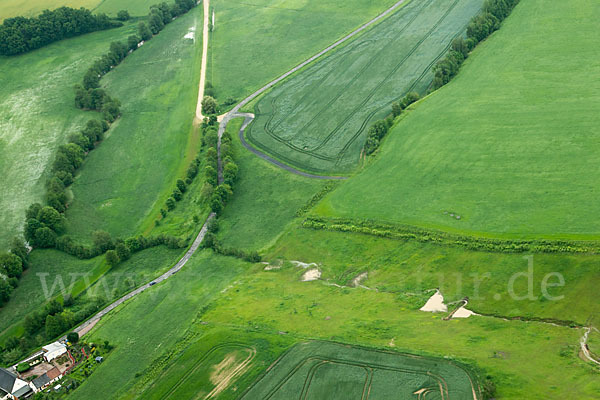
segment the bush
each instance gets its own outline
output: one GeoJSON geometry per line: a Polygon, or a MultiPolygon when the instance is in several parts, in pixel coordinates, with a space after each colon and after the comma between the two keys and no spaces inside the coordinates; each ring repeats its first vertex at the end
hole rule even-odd
{"type": "Polygon", "coordinates": [[[218,110],[218,105],[216,101],[213,97],[209,96],[204,96],[204,97],[201,104],[203,113],[207,115],[216,114],[218,110]]]}
{"type": "Polygon", "coordinates": [[[25,362],[18,364],[17,369],[16,367],[17,372],[22,373],[27,371],[31,369],[31,365],[29,363],[25,362]]]}
{"type": "Polygon", "coordinates": [[[109,250],[108,252],[107,250],[105,257],[108,264],[112,267],[113,267],[119,264],[120,260],[118,255],[116,251],[114,250],[109,250]]]}
{"type": "Polygon", "coordinates": [[[126,21],[130,19],[130,15],[128,11],[126,10],[120,10],[117,14],[117,19],[121,21],[126,21]]]}
{"type": "Polygon", "coordinates": [[[79,334],[76,332],[71,332],[67,334],[67,340],[72,344],[74,344],[78,342],[79,340],[79,334]]]}

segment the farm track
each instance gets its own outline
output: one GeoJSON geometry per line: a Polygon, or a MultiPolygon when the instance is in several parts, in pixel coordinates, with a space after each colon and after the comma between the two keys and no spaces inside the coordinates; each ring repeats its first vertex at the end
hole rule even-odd
{"type": "MultiPolygon", "coordinates": [[[[219,138],[218,145],[220,148],[221,138],[229,121],[234,118],[252,114],[240,114],[239,110],[260,95],[275,85],[337,47],[354,37],[393,12],[407,0],[400,0],[385,11],[349,34],[303,62],[261,88],[247,97],[239,103],[230,111],[224,115],[219,127],[219,138]]],[[[343,177],[330,177],[323,175],[315,175],[303,172],[292,167],[284,168],[284,164],[278,161],[259,150],[251,146],[245,141],[242,143],[244,147],[260,157],[278,167],[283,168],[295,174],[318,179],[346,179],[343,177]]],[[[219,175],[223,175],[221,166],[219,169],[219,175]]],[[[243,124],[247,126],[251,121],[243,124]]],[[[219,155],[219,164],[220,162],[220,153],[219,155]]]]}
{"type": "MultiPolygon", "coordinates": [[[[272,107],[272,111],[265,125],[265,132],[275,140],[282,143],[296,151],[324,160],[334,161],[335,157],[322,155],[314,152],[327,143],[331,138],[347,120],[351,118],[359,107],[355,108],[341,124],[339,124],[335,131],[331,132],[320,145],[311,150],[305,149],[294,145],[288,140],[282,138],[273,131],[283,120],[271,129],[270,125],[276,113],[276,104],[282,93],[271,100],[272,107]]],[[[361,69],[354,79],[356,79],[368,70],[378,59],[381,54],[390,47],[395,41],[400,39],[400,34],[410,27],[417,18],[419,14],[418,11],[411,19],[399,32],[395,40],[390,41],[373,56],[361,69]]],[[[305,130],[346,92],[347,86],[345,86],[318,112],[298,130],[301,131],[305,130]]],[[[333,73],[337,71],[334,67],[320,82],[317,86],[317,88],[333,73]]],[[[344,56],[346,56],[355,49],[350,48],[345,51],[344,56]]],[[[373,95],[381,85],[381,84],[370,92],[369,96],[373,95]]],[[[295,108],[301,103],[304,98],[310,94],[310,91],[300,101],[296,102],[295,108]]],[[[428,0],[419,11],[430,4],[432,0],[428,0]]],[[[405,62],[412,52],[407,57],[401,61],[397,68],[405,62]]],[[[386,76],[384,83],[388,78],[386,76]]]]}

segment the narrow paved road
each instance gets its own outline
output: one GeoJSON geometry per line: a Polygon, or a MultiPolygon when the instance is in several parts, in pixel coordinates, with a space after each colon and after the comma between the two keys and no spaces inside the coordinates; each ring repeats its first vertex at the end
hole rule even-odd
{"type": "MultiPolygon", "coordinates": [[[[254,148],[245,141],[243,133],[245,129],[254,118],[254,114],[240,113],[239,110],[255,98],[287,77],[369,27],[395,10],[407,0],[400,0],[381,14],[346,36],[266,85],[246,98],[225,115],[220,124],[218,135],[218,179],[221,184],[223,179],[220,149],[222,136],[229,121],[237,117],[244,117],[245,121],[240,130],[239,135],[243,145],[256,155],[277,166],[293,173],[311,178],[322,179],[347,179],[343,177],[334,177],[309,174],[298,170],[276,160],[254,148]]],[[[105,315],[126,301],[147,290],[152,286],[167,279],[179,271],[189,260],[199,247],[207,232],[208,224],[216,215],[211,212],[190,248],[174,267],[154,280],[138,288],[117,300],[74,329],[75,332],[86,332],[105,315]]],[[[209,0],[203,0],[204,11],[202,60],[199,90],[199,96],[196,109],[196,119],[203,120],[201,102],[204,92],[209,34],[209,0]]]]}
{"type": "MultiPolygon", "coordinates": [[[[240,133],[240,138],[243,138],[243,131],[255,116],[252,114],[244,114],[239,112],[239,110],[260,95],[275,85],[312,62],[319,58],[373,25],[393,12],[407,0],[400,0],[382,13],[357,29],[334,43],[315,55],[311,57],[261,88],[240,102],[229,112],[222,117],[219,129],[219,143],[229,121],[234,118],[239,117],[245,117],[246,119],[240,133]]],[[[312,178],[321,179],[348,179],[345,177],[341,177],[317,175],[309,174],[298,170],[274,159],[261,151],[251,146],[245,140],[241,140],[244,147],[265,160],[277,166],[296,174],[312,178]]],[[[219,174],[221,174],[220,167],[219,161],[219,174]]]]}
{"type": "Polygon", "coordinates": [[[103,316],[128,300],[150,288],[150,287],[167,279],[178,272],[189,260],[199,247],[207,232],[209,222],[215,217],[215,213],[211,213],[205,222],[196,238],[191,246],[182,258],[171,269],[152,281],[138,288],[117,300],[99,312],[90,319],[73,330],[78,333],[83,331],[87,333],[87,327],[96,324],[103,316]]]}

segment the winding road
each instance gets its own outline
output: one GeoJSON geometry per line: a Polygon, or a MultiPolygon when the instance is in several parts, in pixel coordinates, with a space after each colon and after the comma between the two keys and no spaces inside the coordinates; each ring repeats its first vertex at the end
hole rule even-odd
{"type": "MultiPolygon", "coordinates": [[[[244,138],[245,128],[254,120],[254,114],[240,112],[239,110],[265,91],[299,70],[358,34],[388,15],[402,5],[407,0],[400,0],[381,14],[371,20],[352,32],[269,83],[247,97],[226,114],[220,117],[220,124],[218,134],[218,180],[221,184],[223,179],[221,155],[220,150],[222,136],[230,119],[241,117],[246,118],[239,132],[239,136],[243,146],[256,155],[276,166],[295,174],[316,179],[347,179],[346,177],[334,176],[315,175],[298,170],[273,158],[251,146],[244,138]]],[[[190,248],[180,260],[169,270],[152,281],[136,289],[112,303],[73,330],[82,336],[86,333],[103,317],[121,304],[147,290],[156,284],[164,281],[178,272],[189,260],[199,247],[207,232],[209,222],[214,218],[215,214],[211,213],[205,222],[190,248]]],[[[206,75],[209,32],[209,0],[203,0],[203,43],[201,68],[198,99],[195,116],[197,121],[202,121],[204,117],[202,113],[201,104],[204,94],[205,79],[206,75]]]]}

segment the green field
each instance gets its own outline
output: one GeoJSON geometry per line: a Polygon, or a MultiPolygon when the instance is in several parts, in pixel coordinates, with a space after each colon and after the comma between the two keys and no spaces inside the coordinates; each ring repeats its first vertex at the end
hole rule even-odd
{"type": "Polygon", "coordinates": [[[144,16],[148,14],[150,5],[162,2],[158,0],[130,0],[125,3],[118,0],[37,0],[30,1],[24,0],[3,0],[0,4],[0,23],[3,19],[19,16],[31,17],[36,15],[47,9],[52,10],[59,7],[64,6],[75,8],[83,7],[91,10],[95,13],[106,13],[113,18],[119,10],[128,10],[131,16],[144,16]]]}
{"type": "Polygon", "coordinates": [[[377,351],[325,342],[307,342],[296,345],[270,368],[269,372],[246,392],[242,399],[289,399],[293,398],[306,399],[372,399],[411,398],[417,394],[419,398],[436,398],[476,399],[480,396],[477,385],[464,369],[448,361],[383,351],[377,351]]]}
{"type": "Polygon", "coordinates": [[[236,162],[239,167],[238,181],[235,186],[235,194],[223,213],[220,223],[219,237],[225,245],[237,248],[257,250],[271,243],[281,232],[288,223],[293,220],[296,210],[303,206],[323,185],[322,181],[291,174],[257,157],[243,148],[237,137],[243,119],[235,119],[228,124],[227,129],[234,139],[233,146],[236,162]]]}
{"type": "Polygon", "coordinates": [[[194,321],[199,318],[215,297],[243,272],[245,264],[235,259],[213,256],[207,251],[193,257],[184,269],[171,278],[134,298],[103,319],[94,329],[90,335],[89,340],[110,340],[116,347],[111,356],[69,397],[75,399],[91,399],[101,392],[103,399],[126,398],[135,398],[139,396],[134,385],[143,375],[152,372],[147,370],[158,357],[171,356],[172,347],[195,326],[194,321]]]}
{"type": "Polygon", "coordinates": [[[322,215],[372,219],[470,233],[489,233],[497,236],[524,237],[599,238],[600,221],[592,216],[600,214],[599,191],[600,171],[588,168],[597,162],[600,113],[594,112],[600,104],[600,81],[588,78],[600,75],[600,59],[596,57],[599,40],[594,33],[600,13],[600,4],[584,0],[556,3],[545,0],[527,0],[519,4],[500,30],[476,49],[453,81],[421,102],[390,131],[378,157],[368,168],[330,195],[316,210],[322,215]],[[459,220],[449,215],[461,215],[459,220]]]}
{"type": "Polygon", "coordinates": [[[105,13],[112,17],[116,16],[117,12],[124,9],[128,11],[131,16],[144,16],[148,15],[150,6],[163,2],[160,0],[129,0],[125,2],[118,0],[96,0],[96,6],[92,9],[96,13],[105,13]]]}
{"type": "MultiPolygon", "coordinates": [[[[320,339],[372,347],[393,349],[430,356],[449,357],[483,370],[483,374],[492,376],[497,389],[497,398],[524,399],[593,398],[600,387],[600,378],[593,367],[578,358],[579,340],[584,330],[543,323],[505,320],[500,318],[476,316],[463,320],[443,321],[441,315],[417,311],[427,300],[428,290],[440,284],[439,277],[444,277],[441,288],[449,303],[467,295],[473,296],[471,265],[464,262],[476,254],[461,251],[454,255],[446,249],[412,243],[400,246],[397,241],[386,239],[372,239],[364,235],[291,230],[264,256],[274,265],[281,265],[280,269],[265,271],[263,264],[255,265],[237,284],[218,299],[203,319],[211,325],[251,327],[255,330],[276,335],[279,331],[300,339],[320,339]],[[303,282],[299,279],[305,271],[286,261],[298,259],[305,262],[316,262],[322,271],[321,279],[313,282],[303,282]],[[369,278],[361,283],[372,290],[350,287],[349,282],[363,271],[369,271],[369,278]]],[[[565,298],[560,301],[549,301],[538,297],[534,300],[516,300],[506,296],[506,275],[498,275],[504,269],[518,271],[509,259],[499,259],[481,288],[481,298],[468,304],[470,309],[480,313],[488,306],[501,314],[516,310],[532,315],[555,312],[564,307],[562,318],[576,316],[583,304],[582,298],[591,298],[590,293],[578,292],[573,286],[586,285],[593,290],[592,278],[583,273],[579,279],[566,274],[565,298]],[[486,288],[492,287],[503,295],[502,302],[496,302],[486,288]]],[[[561,262],[560,256],[546,262],[545,271],[552,271],[552,264],[561,262]]],[[[481,271],[488,271],[489,264],[481,264],[481,271]]],[[[515,292],[522,294],[523,287],[519,285],[515,292]]]]}
{"type": "Polygon", "coordinates": [[[412,1],[356,40],[299,73],[263,96],[254,107],[257,117],[246,133],[252,144],[281,160],[301,169],[320,172],[348,172],[358,163],[369,125],[391,113],[391,103],[411,91],[425,92],[432,79],[431,66],[448,48],[453,38],[465,31],[467,22],[481,9],[482,0],[434,0],[428,1],[412,1]]]}
{"type": "Polygon", "coordinates": [[[75,8],[84,7],[90,9],[96,6],[101,1],[99,0],[27,0],[2,0],[0,3],[0,22],[7,18],[19,16],[31,17],[36,15],[47,9],[54,9],[63,6],[67,6],[75,8]]]}
{"type": "Polygon", "coordinates": [[[257,0],[241,2],[226,0],[212,0],[210,4],[215,11],[215,22],[210,42],[209,65],[207,80],[214,86],[217,99],[222,103],[231,97],[240,101],[264,85],[318,52],[394,4],[397,0],[374,0],[370,1],[350,0],[342,2],[331,0],[257,0]]]}
{"type": "Polygon", "coordinates": [[[189,147],[193,147],[192,125],[198,90],[201,38],[201,29],[196,30],[196,40],[184,39],[190,28],[201,26],[202,7],[197,7],[166,26],[161,33],[123,61],[116,69],[103,78],[102,83],[110,94],[122,102],[122,116],[99,147],[90,153],[72,186],[74,198],[66,214],[68,222],[68,233],[78,237],[88,238],[94,230],[105,230],[116,236],[125,236],[137,233],[154,209],[157,203],[160,208],[173,189],[176,179],[183,176],[189,162],[188,155],[189,147]]]}
{"type": "Polygon", "coordinates": [[[24,212],[31,203],[42,200],[45,190],[45,184],[57,146],[65,143],[69,135],[79,131],[88,119],[95,118],[97,114],[78,110],[74,104],[73,85],[80,82],[92,59],[106,52],[111,41],[122,39],[135,29],[132,23],[121,28],[92,33],[79,37],[58,42],[29,53],[12,57],[0,57],[0,153],[0,174],[3,178],[3,194],[0,198],[0,224],[4,227],[0,233],[0,248],[6,247],[10,238],[21,231],[25,216],[24,212]]]}

